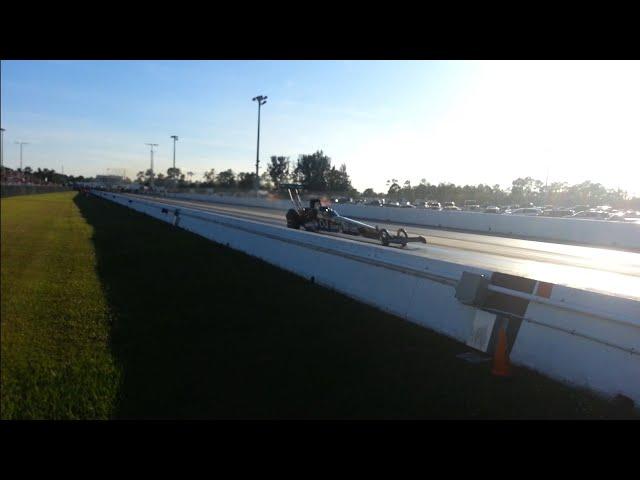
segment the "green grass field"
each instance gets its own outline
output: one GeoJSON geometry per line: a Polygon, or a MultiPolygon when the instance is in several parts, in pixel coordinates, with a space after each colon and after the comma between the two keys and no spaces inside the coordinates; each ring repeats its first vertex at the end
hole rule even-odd
{"type": "Polygon", "coordinates": [[[248,256],[117,205],[73,192],[2,199],[2,418],[524,418],[624,418],[630,415],[604,400],[518,368],[512,381],[501,381],[489,375],[490,363],[468,364],[455,356],[468,350],[464,345],[362,304],[248,256]]]}
{"type": "Polygon", "coordinates": [[[74,192],[6,198],[1,201],[1,282],[2,296],[1,355],[1,411],[3,419],[108,418],[113,410],[118,389],[119,372],[109,349],[110,316],[102,285],[96,271],[96,254],[91,238],[93,231],[72,199],[74,192]]]}

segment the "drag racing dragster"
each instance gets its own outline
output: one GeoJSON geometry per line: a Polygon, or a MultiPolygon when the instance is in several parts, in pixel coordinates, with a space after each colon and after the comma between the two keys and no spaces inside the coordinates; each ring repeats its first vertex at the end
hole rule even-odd
{"type": "Polygon", "coordinates": [[[397,244],[404,248],[407,243],[414,242],[427,243],[423,236],[409,237],[405,229],[400,228],[394,236],[385,229],[372,226],[340,215],[333,209],[323,205],[319,198],[310,199],[310,207],[304,207],[301,200],[300,192],[304,186],[297,184],[282,184],[280,188],[286,188],[294,208],[289,209],[286,214],[287,227],[295,229],[303,228],[308,231],[316,232],[323,231],[354,235],[378,240],[385,246],[397,244]]]}

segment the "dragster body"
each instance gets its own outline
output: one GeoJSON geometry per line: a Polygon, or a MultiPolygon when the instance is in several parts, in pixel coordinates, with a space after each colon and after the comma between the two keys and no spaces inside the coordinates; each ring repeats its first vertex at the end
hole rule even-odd
{"type": "Polygon", "coordinates": [[[395,235],[390,234],[386,229],[381,229],[356,220],[339,215],[336,211],[331,208],[321,205],[320,199],[310,199],[310,207],[303,207],[299,192],[303,186],[296,184],[283,184],[282,187],[287,189],[294,208],[288,210],[286,215],[287,227],[295,229],[303,228],[308,231],[318,232],[323,231],[354,235],[378,240],[385,246],[392,244],[398,244],[403,247],[408,243],[415,242],[426,243],[426,239],[422,236],[410,237],[403,228],[399,229],[395,235]]]}

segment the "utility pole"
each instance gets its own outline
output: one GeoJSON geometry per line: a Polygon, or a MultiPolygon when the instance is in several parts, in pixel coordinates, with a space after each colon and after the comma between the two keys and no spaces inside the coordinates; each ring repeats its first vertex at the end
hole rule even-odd
{"type": "Polygon", "coordinates": [[[173,169],[177,168],[176,167],[175,158],[176,160],[176,141],[178,140],[178,136],[176,135],[171,135],[173,136],[169,137],[173,139],[173,169]]]}
{"type": "Polygon", "coordinates": [[[5,129],[0,127],[0,169],[4,169],[4,145],[3,141],[4,133],[5,129]]]}
{"type": "Polygon", "coordinates": [[[19,142],[17,141],[13,143],[20,145],[20,169],[22,175],[23,173],[22,171],[23,167],[23,145],[27,145],[30,143],[24,142],[19,142]]]}
{"type": "Polygon", "coordinates": [[[547,173],[545,183],[545,193],[546,195],[545,206],[549,204],[549,196],[548,185],[549,167],[547,167],[547,173]]]}
{"type": "Polygon", "coordinates": [[[158,144],[148,143],[144,144],[150,146],[150,168],[151,172],[150,185],[153,190],[154,184],[154,170],[153,155],[154,151],[153,148],[158,146],[158,144]]]}
{"type": "Polygon", "coordinates": [[[256,165],[256,174],[255,183],[256,193],[256,197],[258,197],[259,183],[259,157],[260,135],[260,120],[261,106],[266,104],[268,96],[259,96],[255,97],[251,100],[258,102],[258,119],[257,142],[256,165]]]}
{"type": "MultiPolygon", "coordinates": [[[[176,141],[178,140],[178,136],[176,135],[171,135],[173,136],[169,137],[173,139],[173,175],[176,175],[176,170],[175,172],[176,166],[176,141]]],[[[177,188],[177,184],[178,180],[177,177],[173,177],[171,183],[173,188],[177,188]]]]}
{"type": "Polygon", "coordinates": [[[550,197],[548,187],[548,180],[550,168],[551,160],[551,155],[553,152],[552,148],[548,146],[544,149],[546,156],[545,163],[547,164],[545,184],[545,205],[543,206],[549,205],[550,199],[550,197]]]}

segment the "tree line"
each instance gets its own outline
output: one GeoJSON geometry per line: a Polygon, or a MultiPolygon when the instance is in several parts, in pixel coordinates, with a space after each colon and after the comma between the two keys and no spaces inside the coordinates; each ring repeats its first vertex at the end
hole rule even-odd
{"type": "MultiPolygon", "coordinates": [[[[538,206],[547,205],[564,206],[587,205],[609,205],[619,208],[640,208],[640,198],[629,198],[626,192],[620,189],[607,188],[601,184],[588,181],[573,185],[563,182],[546,183],[532,177],[516,178],[509,188],[502,188],[499,184],[457,185],[451,182],[432,184],[424,178],[416,185],[412,185],[410,180],[401,182],[397,179],[388,179],[386,191],[378,192],[369,187],[360,193],[353,187],[345,163],[336,168],[321,149],[314,153],[300,155],[294,163],[286,156],[271,156],[265,172],[259,177],[262,190],[277,191],[283,183],[300,183],[309,192],[368,199],[379,198],[402,202],[414,202],[418,200],[463,203],[467,200],[474,200],[482,205],[526,205],[530,203],[538,206]]],[[[170,168],[165,176],[161,174],[155,177],[155,185],[168,185],[216,188],[226,190],[251,190],[255,188],[255,172],[235,172],[229,169],[218,172],[212,169],[205,172],[202,179],[193,180],[193,172],[182,173],[179,169],[170,168]]],[[[138,182],[149,184],[151,170],[138,173],[138,182]]]]}
{"type": "MultiPolygon", "coordinates": [[[[345,164],[335,167],[328,156],[320,149],[314,153],[300,155],[294,164],[288,156],[271,156],[266,169],[260,177],[261,189],[276,192],[283,183],[300,183],[310,192],[364,199],[382,198],[402,202],[414,202],[420,200],[451,201],[461,205],[467,200],[474,200],[483,205],[525,205],[531,203],[537,206],[546,205],[564,206],[587,205],[610,205],[615,208],[629,208],[640,209],[640,197],[629,198],[626,192],[620,189],[607,188],[601,184],[588,181],[571,185],[565,182],[553,182],[547,185],[540,180],[532,177],[518,178],[512,181],[511,186],[503,189],[498,184],[460,185],[445,183],[432,184],[424,178],[416,185],[412,185],[410,179],[402,182],[395,178],[387,180],[385,191],[377,192],[371,187],[360,193],[353,187],[345,164]]],[[[192,171],[183,172],[178,168],[169,168],[165,174],[161,173],[152,176],[155,186],[175,187],[179,188],[194,187],[249,191],[255,188],[255,172],[234,172],[231,168],[218,172],[214,169],[206,170],[201,179],[196,177],[192,171]]],[[[22,179],[31,183],[67,184],[77,182],[91,182],[96,178],[61,174],[52,169],[33,169],[27,166],[23,170],[4,167],[2,171],[2,180],[22,179]]],[[[144,185],[151,185],[152,173],[149,169],[137,173],[135,181],[144,185]]]]}
{"type": "Polygon", "coordinates": [[[509,187],[504,189],[497,185],[456,185],[452,183],[431,184],[424,178],[414,187],[408,179],[402,184],[396,179],[387,180],[388,191],[379,194],[370,188],[366,189],[361,196],[368,198],[387,198],[397,201],[406,201],[413,202],[417,200],[451,201],[461,205],[467,200],[474,200],[483,205],[526,205],[530,203],[537,206],[550,205],[558,206],[595,205],[609,205],[619,208],[640,208],[640,197],[629,198],[625,190],[607,188],[599,183],[587,181],[578,184],[570,185],[566,182],[554,182],[547,185],[540,180],[528,177],[514,179],[509,187]]]}
{"type": "MultiPolygon", "coordinates": [[[[135,182],[149,187],[153,181],[154,187],[183,188],[195,187],[204,188],[211,188],[215,187],[219,189],[230,190],[250,190],[255,188],[255,172],[242,172],[236,173],[231,169],[229,169],[216,173],[215,169],[210,169],[203,174],[202,179],[194,178],[195,174],[190,171],[184,173],[178,168],[169,168],[166,174],[160,173],[155,174],[149,169],[137,173],[135,182]]],[[[262,188],[270,189],[272,186],[269,182],[269,178],[265,172],[261,177],[261,184],[262,188]]]]}
{"type": "Polygon", "coordinates": [[[32,169],[29,165],[22,169],[19,168],[15,169],[3,166],[0,173],[2,182],[23,182],[34,184],[47,184],[62,185],[71,184],[75,182],[88,182],[96,180],[92,177],[77,176],[60,173],[53,169],[43,168],[32,169]]]}
{"type": "MultiPolygon", "coordinates": [[[[260,177],[260,187],[265,190],[279,190],[280,186],[285,183],[293,182],[302,184],[307,190],[320,193],[329,192],[353,196],[359,194],[353,187],[344,163],[337,168],[331,164],[331,159],[320,150],[314,153],[300,155],[294,167],[291,163],[290,158],[285,156],[271,156],[265,172],[260,177]]],[[[217,172],[212,168],[203,174],[202,179],[193,179],[193,172],[184,173],[178,168],[169,168],[166,175],[161,173],[154,176],[150,169],[138,172],[136,182],[146,185],[150,185],[153,177],[153,182],[155,186],[199,187],[225,189],[251,190],[255,188],[256,172],[241,172],[237,173],[230,169],[217,172]]]]}

